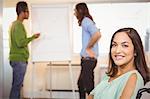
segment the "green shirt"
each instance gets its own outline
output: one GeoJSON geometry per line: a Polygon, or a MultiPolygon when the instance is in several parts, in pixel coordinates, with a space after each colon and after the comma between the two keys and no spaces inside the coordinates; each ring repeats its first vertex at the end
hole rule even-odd
{"type": "Polygon", "coordinates": [[[144,82],[142,77],[138,71],[137,70],[134,70],[130,71],[124,74],[110,82],[108,82],[108,81],[110,77],[109,78],[106,74],[103,79],[93,90],[90,94],[94,95],[94,99],[120,99],[120,97],[127,82],[130,76],[134,73],[136,73],[137,77],[136,87],[135,88],[134,93],[131,98],[132,99],[136,99],[136,97],[138,90],[144,86],[144,82]]]}
{"type": "Polygon", "coordinates": [[[10,61],[27,61],[29,57],[28,43],[34,39],[36,38],[34,36],[27,38],[26,30],[25,30],[24,26],[21,21],[17,20],[13,22],[10,30],[10,50],[9,57],[10,61]]]}

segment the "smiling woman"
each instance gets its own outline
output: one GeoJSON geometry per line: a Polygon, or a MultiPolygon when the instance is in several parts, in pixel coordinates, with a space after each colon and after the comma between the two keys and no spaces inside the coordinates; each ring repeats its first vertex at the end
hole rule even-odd
{"type": "Polygon", "coordinates": [[[90,94],[89,98],[87,99],[135,99],[139,89],[143,87],[150,79],[150,75],[149,74],[150,72],[147,66],[145,59],[143,47],[141,39],[137,31],[133,28],[123,28],[118,30],[113,34],[113,35],[111,39],[109,54],[109,64],[108,71],[102,80],[97,86],[90,94]]]}

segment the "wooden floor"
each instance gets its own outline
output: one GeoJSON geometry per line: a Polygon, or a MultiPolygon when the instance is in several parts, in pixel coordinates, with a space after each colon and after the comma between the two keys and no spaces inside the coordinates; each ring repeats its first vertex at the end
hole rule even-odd
{"type": "Polygon", "coordinates": [[[24,99],[79,99],[79,96],[78,92],[75,92],[75,96],[74,97],[73,92],[52,92],[52,96],[51,97],[53,98],[40,98],[36,97],[32,98],[21,98],[24,99]]]}

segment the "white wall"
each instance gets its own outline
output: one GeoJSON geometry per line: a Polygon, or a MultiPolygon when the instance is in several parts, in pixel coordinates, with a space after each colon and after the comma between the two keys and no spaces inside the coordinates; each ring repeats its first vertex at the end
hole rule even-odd
{"type": "MultiPolygon", "coordinates": [[[[43,4],[48,4],[48,3],[52,4],[56,4],[61,3],[59,4],[64,3],[76,3],[80,2],[93,3],[127,3],[131,2],[129,3],[135,2],[133,3],[138,2],[150,2],[150,0],[24,0],[30,3],[43,4]]],[[[5,2],[3,3],[5,7],[6,5],[7,7],[10,6],[12,7],[13,6],[17,3],[15,2],[21,1],[19,0],[2,0],[5,2]]]]}
{"type": "Polygon", "coordinates": [[[7,99],[9,95],[11,87],[12,79],[12,69],[9,63],[9,58],[8,60],[9,54],[9,30],[11,23],[15,20],[16,20],[17,15],[16,17],[16,15],[15,8],[6,8],[4,9],[3,10],[3,15],[6,17],[3,17],[3,27],[2,25],[3,31],[3,35],[4,33],[3,38],[3,50],[4,48],[3,54],[4,54],[3,58],[4,68],[3,66],[4,77],[3,81],[4,83],[3,88],[4,86],[4,97],[7,99]]]}
{"type": "MultiPolygon", "coordinates": [[[[24,1],[28,1],[36,3],[38,2],[39,3],[66,3],[79,2],[94,2],[107,3],[111,3],[116,2],[114,3],[118,2],[116,3],[121,2],[147,2],[150,0],[26,0],[24,1]]],[[[21,1],[19,0],[5,0],[6,2],[10,2],[15,1],[13,2],[21,1]]]]}
{"type": "MultiPolygon", "coordinates": [[[[147,26],[148,28],[149,17],[148,13],[150,10],[148,10],[148,6],[150,6],[150,4],[146,3],[113,3],[115,4],[109,3],[104,3],[102,4],[99,3],[95,4],[88,4],[89,10],[91,14],[92,15],[97,27],[100,29],[102,36],[102,37],[99,42],[99,53],[101,56],[106,53],[107,55],[109,51],[110,40],[113,33],[120,28],[127,27],[132,27],[136,29],[139,33],[143,42],[143,46],[145,42],[144,38],[146,33],[147,26]]],[[[74,16],[73,23],[73,37],[74,35],[73,45],[74,49],[72,50],[76,53],[79,53],[81,49],[81,30],[78,25],[76,18],[74,16]]]]}
{"type": "Polygon", "coordinates": [[[2,31],[2,4],[3,4],[1,0],[0,1],[0,98],[2,98],[3,92],[3,39],[2,36],[3,38],[2,34],[3,36],[2,31]]]}

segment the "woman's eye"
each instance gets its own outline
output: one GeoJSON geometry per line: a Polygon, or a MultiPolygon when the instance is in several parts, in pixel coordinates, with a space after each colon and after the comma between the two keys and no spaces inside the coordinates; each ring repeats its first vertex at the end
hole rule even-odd
{"type": "Polygon", "coordinates": [[[124,47],[128,47],[128,45],[121,45],[124,47]]]}
{"type": "Polygon", "coordinates": [[[115,47],[116,45],[117,44],[112,44],[112,47],[115,47]]]}

